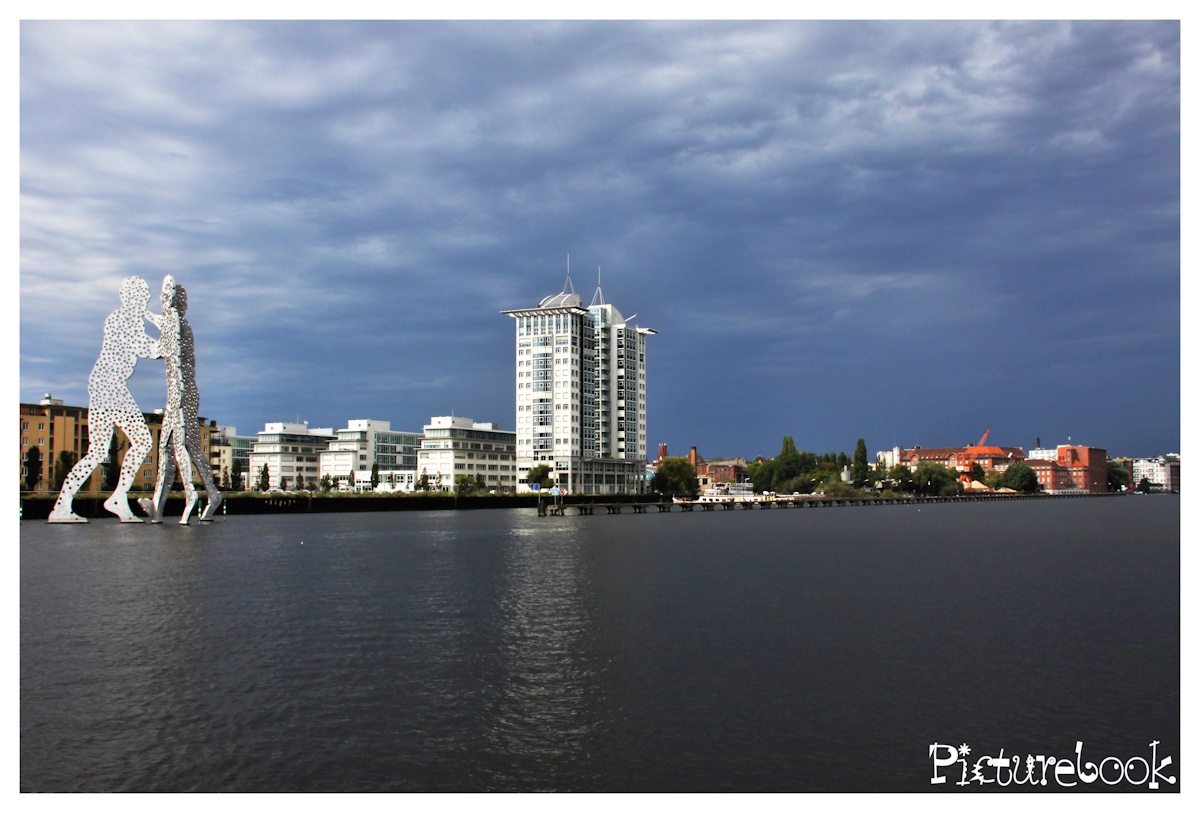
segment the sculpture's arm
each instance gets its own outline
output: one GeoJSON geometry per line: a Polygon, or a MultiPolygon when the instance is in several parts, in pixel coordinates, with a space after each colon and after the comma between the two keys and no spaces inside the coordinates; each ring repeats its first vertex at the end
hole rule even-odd
{"type": "Polygon", "coordinates": [[[163,317],[161,315],[155,314],[147,310],[144,313],[145,320],[150,321],[161,333],[162,328],[162,321],[163,317]]]}
{"type": "Polygon", "coordinates": [[[142,334],[139,346],[136,351],[139,357],[156,359],[162,357],[159,342],[144,334],[142,334]]]}

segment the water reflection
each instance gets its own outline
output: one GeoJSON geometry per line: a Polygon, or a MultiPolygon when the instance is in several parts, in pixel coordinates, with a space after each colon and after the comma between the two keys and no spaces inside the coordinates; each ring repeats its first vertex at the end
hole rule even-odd
{"type": "Polygon", "coordinates": [[[582,760],[595,722],[589,715],[589,693],[596,690],[597,682],[589,648],[591,619],[586,595],[591,578],[574,529],[558,526],[552,536],[546,533],[546,519],[523,517],[506,534],[496,602],[497,633],[499,642],[496,687],[488,705],[491,728],[487,733],[492,753],[505,756],[495,778],[497,787],[517,782],[555,782],[558,771],[582,760]]]}
{"type": "Polygon", "coordinates": [[[928,790],[923,750],[936,738],[958,736],[1009,747],[1052,749],[1081,737],[1107,753],[1132,753],[1154,738],[1178,760],[1179,644],[1179,525],[1177,503],[1164,497],[913,510],[863,509],[538,518],[532,510],[227,518],[210,527],[21,525],[21,784],[23,790],[257,791],[382,790],[928,790]]]}

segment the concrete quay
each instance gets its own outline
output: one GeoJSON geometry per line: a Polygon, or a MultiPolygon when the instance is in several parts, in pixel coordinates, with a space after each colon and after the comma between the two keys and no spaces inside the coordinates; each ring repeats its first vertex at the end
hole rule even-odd
{"type": "Polygon", "coordinates": [[[553,502],[539,502],[538,516],[568,516],[573,508],[577,517],[599,513],[620,514],[626,509],[635,514],[656,513],[669,513],[678,508],[680,513],[699,511],[805,508],[822,508],[860,506],[905,505],[921,505],[937,503],[993,502],[1034,499],[1042,500],[1100,496],[1119,496],[1115,494],[1089,494],[1051,495],[1041,494],[972,494],[952,496],[875,497],[828,497],[816,495],[801,495],[777,496],[770,500],[684,501],[578,501],[569,499],[553,502]]]}

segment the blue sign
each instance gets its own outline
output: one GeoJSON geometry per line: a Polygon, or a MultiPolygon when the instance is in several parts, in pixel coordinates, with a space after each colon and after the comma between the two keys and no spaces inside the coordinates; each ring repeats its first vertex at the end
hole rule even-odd
{"type": "Polygon", "coordinates": [[[536,491],[540,490],[540,484],[536,483],[531,483],[529,487],[531,491],[536,491]]]}

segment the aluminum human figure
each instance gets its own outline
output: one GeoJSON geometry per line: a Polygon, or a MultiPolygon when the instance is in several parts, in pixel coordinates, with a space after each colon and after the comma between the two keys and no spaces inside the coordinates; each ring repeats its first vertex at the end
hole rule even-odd
{"type": "Polygon", "coordinates": [[[158,343],[145,333],[143,317],[150,295],[148,284],[138,276],[130,276],[123,281],[120,290],[121,306],[106,318],[100,355],[88,378],[89,408],[89,451],[68,474],[47,521],[53,523],[81,523],[89,520],[74,513],[72,503],[77,492],[107,455],[114,432],[120,427],[131,443],[124,457],[117,487],[103,505],[123,522],[143,522],[131,511],[127,495],[140,465],[153,447],[153,439],[144,417],[129,390],[127,382],[140,358],[159,358],[158,343]]]}
{"type": "Polygon", "coordinates": [[[139,503],[152,522],[157,523],[162,521],[168,496],[177,468],[183,483],[185,494],[185,506],[179,524],[188,524],[197,500],[197,494],[192,482],[192,461],[186,442],[186,416],[183,408],[184,390],[182,367],[180,316],[177,305],[177,288],[173,276],[167,275],[163,281],[160,296],[162,311],[161,316],[145,310],[144,317],[160,329],[159,352],[165,363],[167,384],[167,397],[159,439],[159,464],[154,497],[140,499],[139,503]]]}
{"type": "Polygon", "coordinates": [[[208,502],[200,517],[200,521],[211,521],[223,498],[215,483],[211,466],[202,449],[199,415],[199,396],[195,373],[196,369],[193,331],[186,317],[187,295],[183,286],[176,285],[174,302],[179,321],[180,364],[182,387],[182,408],[184,416],[184,431],[186,446],[199,473],[208,497],[208,502]]]}

